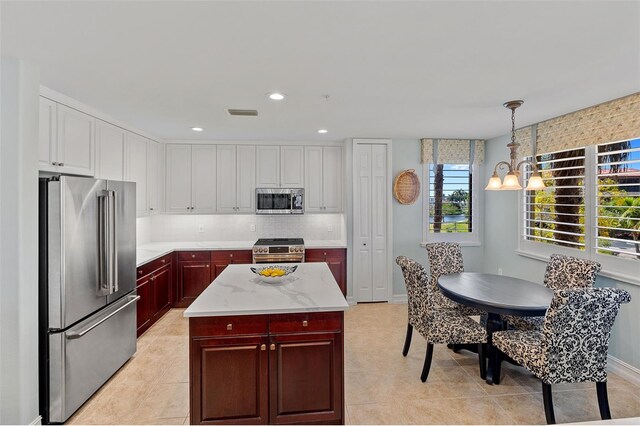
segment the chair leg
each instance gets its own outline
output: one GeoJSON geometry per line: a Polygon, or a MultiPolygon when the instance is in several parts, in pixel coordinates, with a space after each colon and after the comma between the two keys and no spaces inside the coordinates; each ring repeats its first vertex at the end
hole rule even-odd
{"type": "Polygon", "coordinates": [[[426,382],[430,369],[432,359],[433,351],[433,343],[431,343],[427,342],[427,347],[425,359],[423,368],[421,376],[421,380],[422,382],[426,382]]]}
{"type": "Polygon", "coordinates": [[[486,361],[484,352],[484,348],[485,344],[479,342],[478,347],[478,356],[479,362],[480,376],[484,381],[486,378],[486,361]]]}
{"type": "Polygon", "coordinates": [[[543,400],[544,404],[545,413],[547,424],[556,424],[553,405],[551,384],[547,384],[543,382],[542,385],[543,400]]]}
{"type": "Polygon", "coordinates": [[[606,382],[596,382],[596,388],[600,414],[602,420],[607,420],[611,419],[611,415],[609,406],[607,388],[606,382]]]}
{"type": "Polygon", "coordinates": [[[410,323],[407,323],[407,328],[405,340],[403,349],[402,354],[406,357],[409,351],[410,346],[412,337],[413,327],[410,323]]]}

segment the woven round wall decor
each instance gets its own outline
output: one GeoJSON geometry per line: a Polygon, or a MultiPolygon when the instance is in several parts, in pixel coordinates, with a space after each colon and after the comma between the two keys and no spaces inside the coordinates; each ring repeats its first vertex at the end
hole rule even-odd
{"type": "Polygon", "coordinates": [[[404,205],[409,205],[414,203],[420,195],[420,181],[414,169],[409,169],[401,172],[395,177],[394,181],[393,190],[394,196],[398,202],[404,205]]]}

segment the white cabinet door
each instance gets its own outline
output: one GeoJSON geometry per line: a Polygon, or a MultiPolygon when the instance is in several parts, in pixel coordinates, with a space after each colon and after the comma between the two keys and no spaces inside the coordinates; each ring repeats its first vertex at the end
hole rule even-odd
{"type": "Polygon", "coordinates": [[[162,179],[161,178],[161,144],[150,139],[148,142],[148,175],[147,179],[148,191],[148,208],[150,214],[156,214],[160,212],[160,192],[162,179]]]}
{"type": "Polygon", "coordinates": [[[237,164],[236,181],[237,191],[236,212],[251,213],[255,213],[256,163],[256,147],[248,145],[237,145],[237,164]]]}
{"type": "Polygon", "coordinates": [[[276,188],[280,187],[280,146],[256,146],[256,187],[261,188],[276,188]]]}
{"type": "Polygon", "coordinates": [[[147,182],[148,172],[148,140],[131,132],[127,132],[125,142],[125,172],[124,181],[136,182],[136,211],[138,216],[143,216],[148,214],[147,182]]]}
{"type": "Polygon", "coordinates": [[[124,144],[126,131],[118,127],[97,119],[96,124],[96,157],[95,162],[96,166],[95,177],[99,179],[105,179],[122,181],[124,176],[124,144]]]}
{"type": "Polygon", "coordinates": [[[166,212],[189,213],[191,205],[191,145],[177,144],[167,144],[166,147],[166,212]]]}
{"type": "Polygon", "coordinates": [[[56,130],[57,126],[57,103],[44,97],[40,97],[39,112],[39,147],[38,151],[39,155],[39,170],[54,171],[57,161],[56,142],[57,134],[56,130]]]}
{"type": "Polygon", "coordinates": [[[217,151],[215,145],[192,145],[191,150],[191,211],[194,213],[214,213],[216,210],[216,166],[217,168],[216,155],[217,151]]]}
{"type": "Polygon", "coordinates": [[[280,186],[284,188],[304,188],[304,148],[301,146],[281,146],[280,149],[280,186]]]}
{"type": "Polygon", "coordinates": [[[337,146],[335,147],[323,147],[322,176],[323,212],[338,212],[342,211],[343,181],[342,175],[343,171],[342,160],[342,147],[337,146]]]}
{"type": "Polygon", "coordinates": [[[58,103],[57,110],[57,159],[59,171],[72,174],[94,176],[94,157],[95,141],[94,136],[95,118],[74,109],[58,103]]]}
{"type": "Polygon", "coordinates": [[[305,163],[304,167],[305,177],[305,212],[321,212],[323,207],[322,174],[323,168],[322,164],[323,156],[323,148],[318,146],[308,146],[304,148],[305,156],[305,163]]]}
{"type": "Polygon", "coordinates": [[[387,207],[389,195],[388,185],[390,181],[387,177],[387,146],[380,144],[371,144],[371,231],[372,271],[372,297],[374,301],[384,301],[388,300],[388,291],[389,279],[388,269],[389,265],[387,253],[387,207]]]}
{"type": "Polygon", "coordinates": [[[236,169],[236,145],[217,145],[216,172],[216,185],[217,189],[216,204],[218,213],[236,213],[236,169]]]}

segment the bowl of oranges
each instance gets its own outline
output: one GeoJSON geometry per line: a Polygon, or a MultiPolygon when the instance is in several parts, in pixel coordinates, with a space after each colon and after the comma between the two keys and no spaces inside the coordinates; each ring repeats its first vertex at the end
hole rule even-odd
{"type": "Polygon", "coordinates": [[[272,284],[279,283],[283,281],[289,275],[293,273],[297,269],[297,265],[293,266],[282,266],[277,265],[273,266],[251,267],[251,271],[255,273],[261,281],[272,284]]]}

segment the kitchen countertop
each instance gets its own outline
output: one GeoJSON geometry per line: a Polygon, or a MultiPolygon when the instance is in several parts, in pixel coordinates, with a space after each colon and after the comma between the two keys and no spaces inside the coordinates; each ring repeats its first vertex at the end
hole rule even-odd
{"type": "Polygon", "coordinates": [[[349,306],[326,263],[301,263],[293,274],[285,278],[283,282],[278,284],[265,284],[248,268],[252,265],[229,265],[202,293],[184,312],[184,317],[197,317],[294,313],[345,311],[349,306]]]}
{"type": "MultiPolygon", "coordinates": [[[[187,250],[191,251],[206,250],[251,250],[256,240],[250,241],[189,241],[167,242],[156,242],[139,245],[136,252],[136,265],[139,266],[148,262],[177,250],[187,250]]],[[[310,249],[319,248],[323,249],[338,248],[346,248],[346,241],[338,240],[305,240],[305,248],[310,249]]]]}

